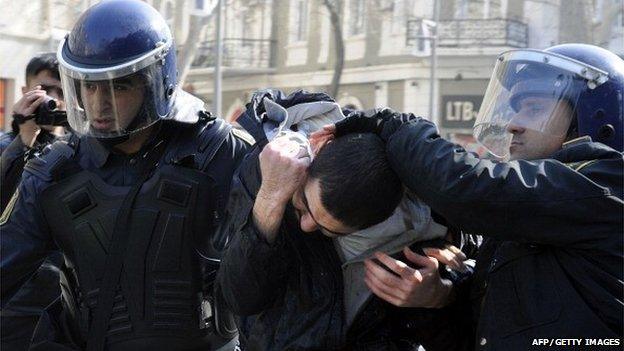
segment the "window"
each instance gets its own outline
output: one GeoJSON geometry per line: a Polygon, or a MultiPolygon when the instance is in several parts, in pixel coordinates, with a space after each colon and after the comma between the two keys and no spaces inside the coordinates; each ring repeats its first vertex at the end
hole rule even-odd
{"type": "Polygon", "coordinates": [[[482,19],[497,18],[501,17],[501,0],[455,0],[455,19],[482,19]]]}
{"type": "Polygon", "coordinates": [[[363,34],[365,29],[364,25],[365,21],[365,0],[349,0],[349,21],[348,32],[349,36],[353,36],[363,34]]]}
{"type": "Polygon", "coordinates": [[[290,17],[290,42],[299,42],[307,40],[308,30],[308,0],[291,0],[290,17]]]}

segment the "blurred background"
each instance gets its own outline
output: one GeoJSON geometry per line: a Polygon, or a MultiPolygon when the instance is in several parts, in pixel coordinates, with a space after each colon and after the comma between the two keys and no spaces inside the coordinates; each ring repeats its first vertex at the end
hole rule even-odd
{"type": "MultiPolygon", "coordinates": [[[[383,106],[428,117],[439,124],[442,135],[479,152],[470,134],[497,55],[503,51],[519,48],[543,49],[556,44],[571,42],[589,43],[606,48],[624,57],[624,0],[220,0],[148,0],[168,21],[176,39],[181,87],[203,99],[211,111],[229,121],[235,121],[254,90],[271,86],[289,92],[299,88],[329,92],[341,105],[361,109],[383,106]]],[[[11,108],[21,94],[20,88],[25,84],[24,70],[29,59],[37,53],[56,50],[59,43],[84,10],[99,1],[89,0],[0,0],[0,130],[10,129],[11,108]]]]}

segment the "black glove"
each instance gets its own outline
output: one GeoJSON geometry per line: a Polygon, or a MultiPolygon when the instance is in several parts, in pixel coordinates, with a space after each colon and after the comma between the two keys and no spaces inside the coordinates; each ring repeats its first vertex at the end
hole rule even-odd
{"type": "Polygon", "coordinates": [[[385,142],[404,124],[422,119],[410,113],[400,113],[388,108],[384,108],[370,112],[359,111],[355,112],[348,117],[336,123],[336,128],[335,137],[351,133],[374,133],[381,137],[385,142]]]}

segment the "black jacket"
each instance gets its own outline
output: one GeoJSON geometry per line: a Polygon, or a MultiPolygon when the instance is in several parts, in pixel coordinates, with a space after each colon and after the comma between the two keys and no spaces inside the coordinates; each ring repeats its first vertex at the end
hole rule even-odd
{"type": "MultiPolygon", "coordinates": [[[[23,283],[31,277],[47,255],[58,248],[59,244],[51,229],[52,221],[59,219],[46,217],[48,207],[43,208],[42,198],[48,189],[55,185],[55,176],[71,170],[73,163],[44,162],[52,159],[54,146],[39,157],[28,162],[14,202],[5,212],[0,220],[0,259],[0,270],[2,277],[0,301],[3,308],[23,283]],[[50,167],[46,168],[48,164],[52,166],[59,164],[57,168],[50,167]]],[[[224,126],[226,131],[225,123],[210,122],[207,118],[191,125],[172,121],[163,121],[161,133],[157,133],[148,144],[153,145],[166,144],[163,152],[158,154],[160,160],[153,168],[176,167],[182,175],[185,169],[197,170],[214,180],[215,192],[208,201],[213,201],[216,206],[215,212],[198,215],[196,223],[210,223],[209,230],[199,233],[194,251],[201,255],[199,243],[212,236],[212,221],[218,222],[224,210],[232,174],[250,147],[232,130],[218,139],[211,137],[211,126],[224,126]],[[212,140],[220,142],[212,149],[212,140]]],[[[92,138],[83,137],[71,159],[83,170],[89,171],[108,185],[119,187],[132,187],[144,176],[140,167],[134,166],[137,158],[144,154],[126,155],[111,151],[92,138]]],[[[51,317],[50,326],[41,324],[33,343],[43,345],[41,349],[50,349],[47,343],[52,342],[68,345],[75,342],[67,339],[67,324],[61,326],[55,323],[63,318],[75,320],[82,316],[71,316],[61,315],[62,318],[51,317]]],[[[203,284],[212,285],[215,272],[205,271],[205,276],[197,277],[203,284]]],[[[95,265],[79,267],[82,271],[90,272],[95,269],[95,265]]],[[[198,265],[210,260],[198,255],[198,265]]],[[[178,257],[170,251],[164,251],[163,256],[178,257]]],[[[153,339],[144,338],[143,345],[150,345],[153,339]]],[[[75,288],[76,282],[72,280],[72,285],[65,283],[65,287],[75,288]]],[[[62,268],[65,273],[70,272],[65,263],[62,268]]],[[[181,341],[179,348],[185,347],[181,341]]],[[[59,201],[59,207],[64,203],[59,201]]]]}
{"type": "Polygon", "coordinates": [[[459,304],[437,310],[396,308],[374,296],[358,315],[350,328],[345,327],[343,307],[343,282],[341,265],[332,240],[319,233],[302,233],[292,207],[288,207],[276,241],[270,244],[265,241],[253,223],[251,212],[260,181],[258,165],[258,148],[243,161],[234,178],[225,223],[220,232],[223,242],[228,242],[217,277],[217,293],[234,313],[242,317],[241,338],[243,345],[250,350],[413,350],[414,343],[422,343],[429,350],[456,350],[466,346],[466,341],[472,330],[460,330],[457,309],[459,304]]]}
{"type": "Polygon", "coordinates": [[[570,145],[546,160],[502,162],[484,160],[439,137],[435,126],[424,119],[402,126],[388,141],[388,152],[391,164],[406,185],[435,210],[464,231],[482,234],[498,241],[482,259],[479,266],[486,264],[486,287],[482,306],[476,308],[481,311],[476,342],[479,349],[503,350],[525,350],[532,347],[534,338],[621,338],[623,327],[623,214],[623,155],[603,144],[587,142],[570,145]]]}

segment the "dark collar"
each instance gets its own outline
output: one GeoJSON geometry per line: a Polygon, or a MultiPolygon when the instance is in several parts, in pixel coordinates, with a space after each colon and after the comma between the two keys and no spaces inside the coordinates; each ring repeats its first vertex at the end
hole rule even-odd
{"type": "MultiPolygon", "coordinates": [[[[127,155],[116,151],[103,145],[97,138],[91,137],[86,137],[86,145],[87,143],[89,157],[95,167],[100,168],[104,166],[112,154],[119,155],[123,157],[131,157],[134,155],[127,155]]],[[[155,128],[139,151],[135,154],[141,154],[142,152],[151,148],[159,141],[166,137],[163,132],[162,123],[158,123],[154,125],[155,128]]]]}
{"type": "Polygon", "coordinates": [[[109,157],[111,152],[108,148],[104,147],[96,138],[90,137],[86,137],[85,143],[87,147],[89,157],[95,167],[100,168],[105,164],[109,157]]]}
{"type": "Polygon", "coordinates": [[[564,163],[594,160],[602,159],[621,158],[623,154],[604,144],[596,142],[587,141],[573,144],[559,150],[552,155],[552,158],[564,163]]]}

